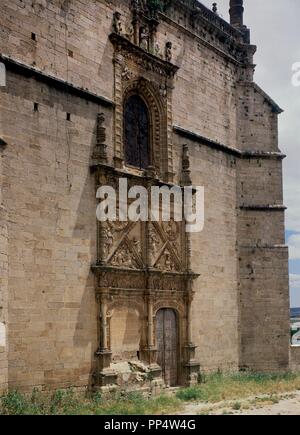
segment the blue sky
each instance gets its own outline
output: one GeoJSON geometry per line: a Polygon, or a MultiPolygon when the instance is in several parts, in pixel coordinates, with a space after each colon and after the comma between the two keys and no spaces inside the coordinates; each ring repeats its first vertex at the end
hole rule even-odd
{"type": "MultiPolygon", "coordinates": [[[[300,147],[299,140],[300,110],[300,87],[292,86],[292,65],[300,61],[300,28],[299,24],[300,10],[300,0],[244,0],[245,12],[244,22],[251,30],[252,42],[259,47],[254,61],[257,65],[255,80],[285,111],[280,117],[279,123],[280,143],[279,147],[288,156],[284,163],[284,200],[288,210],[286,214],[286,239],[290,249],[290,271],[291,305],[300,307],[300,185],[299,181],[300,175],[300,147]]],[[[218,0],[219,14],[228,21],[229,0],[218,0]]],[[[213,2],[208,0],[201,0],[206,6],[211,7],[213,2]]]]}

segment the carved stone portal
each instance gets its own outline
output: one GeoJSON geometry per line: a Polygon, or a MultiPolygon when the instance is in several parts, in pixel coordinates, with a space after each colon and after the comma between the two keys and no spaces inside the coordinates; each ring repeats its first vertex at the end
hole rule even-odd
{"type": "MultiPolygon", "coordinates": [[[[161,379],[162,372],[157,362],[157,345],[156,316],[159,310],[168,308],[174,311],[178,320],[178,361],[184,361],[178,368],[178,384],[187,385],[197,382],[200,365],[194,360],[195,348],[191,339],[191,307],[193,299],[193,283],[197,276],[190,271],[189,250],[189,236],[185,231],[185,222],[176,222],[172,218],[169,222],[98,222],[98,259],[93,268],[96,278],[96,293],[99,306],[99,349],[96,354],[97,366],[95,380],[96,386],[103,387],[117,382],[117,374],[112,372],[114,356],[110,344],[110,334],[109,319],[114,319],[114,311],[123,307],[135,307],[141,321],[141,334],[139,348],[137,352],[139,361],[147,367],[153,379],[161,379]]],[[[125,174],[107,165],[97,164],[94,168],[97,184],[110,183],[125,174]]],[[[157,185],[158,181],[149,177],[142,178],[135,175],[128,175],[128,187],[136,184],[141,185],[149,191],[152,185],[157,185]]],[[[115,189],[119,185],[114,182],[115,189]]]]}
{"type": "MultiPolygon", "coordinates": [[[[118,343],[117,356],[123,363],[141,367],[150,379],[162,382],[162,371],[169,372],[159,364],[163,350],[158,342],[160,336],[157,330],[157,319],[163,310],[169,309],[170,319],[176,317],[178,348],[174,350],[178,363],[176,383],[187,386],[198,381],[199,365],[194,359],[195,349],[191,339],[191,307],[193,299],[193,283],[197,276],[191,271],[189,235],[185,231],[185,222],[175,222],[174,218],[167,222],[98,222],[98,259],[93,268],[96,278],[96,293],[99,309],[99,348],[96,354],[97,365],[94,380],[96,387],[106,387],[119,382],[115,367],[114,343],[118,343]],[[133,337],[136,344],[136,327],[129,323],[132,310],[136,313],[133,318],[139,319],[140,340],[135,356],[132,352],[132,344],[126,347],[126,341],[133,337]],[[123,339],[124,349],[119,348],[123,339]],[[118,322],[117,315],[122,316],[118,322]]],[[[143,186],[149,193],[152,186],[169,186],[174,177],[172,135],[172,98],[173,80],[178,68],[172,64],[172,44],[166,44],[164,60],[156,55],[159,51],[155,40],[158,12],[150,8],[155,2],[133,1],[132,6],[132,28],[123,35],[120,15],[115,13],[112,32],[110,39],[115,49],[114,61],[115,83],[114,162],[109,166],[106,154],[104,120],[99,114],[97,131],[98,138],[92,166],[95,176],[97,189],[100,185],[111,185],[119,195],[119,178],[127,178],[128,190],[132,186],[143,186]],[[130,128],[126,123],[130,122],[130,101],[143,101],[147,115],[151,120],[149,132],[145,127],[146,118],[139,122],[140,128],[130,128]],[[126,140],[137,152],[142,145],[150,153],[139,165],[131,154],[125,158],[126,140]]],[[[184,185],[191,185],[188,152],[185,146],[183,156],[182,180],[184,185]]],[[[164,374],[165,383],[169,382],[164,374]]],[[[120,202],[117,207],[119,212],[120,202]]]]}

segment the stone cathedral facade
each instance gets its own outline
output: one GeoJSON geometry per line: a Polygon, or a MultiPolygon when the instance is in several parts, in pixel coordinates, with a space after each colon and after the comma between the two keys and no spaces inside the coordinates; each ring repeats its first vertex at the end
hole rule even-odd
{"type": "Polygon", "coordinates": [[[23,0],[2,0],[0,19],[0,206],[0,390],[67,387],[124,388],[143,388],[186,385],[197,383],[202,372],[221,370],[281,371],[290,366],[289,322],[288,250],[285,244],[282,181],[282,154],[278,146],[278,119],[281,109],[254,81],[254,55],[257,48],[250,43],[250,32],[243,22],[243,0],[230,0],[230,24],[219,17],[215,4],[211,11],[196,0],[23,0]],[[168,222],[97,222],[96,215],[98,186],[109,185],[118,191],[120,178],[130,186],[188,187],[203,186],[205,190],[205,223],[203,231],[189,234],[185,230],[185,224],[172,219],[168,222]]]}

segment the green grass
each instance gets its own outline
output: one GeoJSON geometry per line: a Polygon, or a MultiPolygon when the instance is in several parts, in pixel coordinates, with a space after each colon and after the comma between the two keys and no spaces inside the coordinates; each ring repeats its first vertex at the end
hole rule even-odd
{"type": "Polygon", "coordinates": [[[214,403],[226,400],[234,400],[244,398],[252,395],[267,394],[277,394],[300,389],[300,374],[287,373],[283,374],[265,374],[243,373],[237,374],[214,374],[203,378],[203,382],[197,386],[181,390],[177,394],[177,398],[185,402],[190,401],[195,401],[209,403],[214,403]]]}
{"type": "MultiPolygon", "coordinates": [[[[293,391],[300,390],[300,374],[262,374],[242,373],[240,374],[216,374],[203,377],[201,384],[193,387],[179,390],[175,397],[163,395],[147,399],[140,393],[115,393],[109,398],[103,397],[98,393],[94,395],[84,395],[70,390],[62,391],[58,390],[52,395],[35,391],[29,396],[16,391],[11,392],[0,400],[0,414],[5,415],[158,415],[180,413],[186,403],[197,402],[212,404],[226,400],[233,401],[232,407],[235,411],[241,409],[241,400],[252,396],[267,395],[274,396],[274,404],[279,400],[276,395],[293,391]]],[[[272,396],[269,400],[273,401],[272,396]]]]}
{"type": "Polygon", "coordinates": [[[176,411],[181,407],[182,403],[174,397],[164,396],[160,396],[146,400],[141,393],[122,393],[116,394],[110,399],[102,399],[101,395],[86,396],[76,393],[71,390],[63,391],[59,390],[51,396],[35,392],[30,396],[26,396],[16,391],[10,393],[1,399],[0,411],[0,415],[147,415],[164,414],[176,411]]]}

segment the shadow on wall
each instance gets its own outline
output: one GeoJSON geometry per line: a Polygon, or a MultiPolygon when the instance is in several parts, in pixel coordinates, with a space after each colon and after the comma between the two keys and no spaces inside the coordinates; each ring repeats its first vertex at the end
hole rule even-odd
{"type": "Polygon", "coordinates": [[[111,349],[113,353],[114,362],[122,360],[138,360],[138,353],[140,350],[141,332],[142,328],[140,315],[137,309],[120,306],[112,311],[112,316],[110,320],[111,349]]]}
{"type": "Polygon", "coordinates": [[[77,255],[77,277],[80,287],[83,291],[78,306],[77,320],[73,338],[74,346],[85,351],[84,360],[84,366],[89,369],[89,386],[91,386],[93,381],[92,377],[95,367],[95,353],[99,345],[98,328],[98,307],[95,295],[95,277],[91,270],[91,265],[95,263],[97,259],[97,246],[96,197],[95,180],[94,175],[90,173],[90,160],[96,144],[97,116],[99,112],[103,112],[103,108],[97,107],[93,108],[93,133],[89,148],[85,156],[85,178],[79,181],[78,186],[71,186],[75,188],[76,196],[80,191],[80,196],[76,212],[76,221],[74,225],[72,236],[75,246],[78,246],[77,255]]]}
{"type": "MultiPolygon", "coordinates": [[[[42,200],[38,203],[44,205],[37,222],[42,225],[43,215],[47,221],[47,231],[43,244],[51,253],[47,269],[53,272],[53,280],[44,279],[39,290],[39,295],[43,289],[44,307],[56,300],[58,308],[47,313],[48,322],[55,324],[58,318],[61,323],[61,330],[56,325],[56,332],[52,334],[56,353],[53,357],[53,372],[56,366],[64,367],[66,371],[70,370],[70,376],[73,383],[73,376],[84,379],[93,372],[94,353],[98,347],[97,326],[97,305],[95,297],[95,289],[94,276],[91,271],[91,266],[96,260],[96,197],[94,176],[90,172],[90,159],[96,143],[96,126],[98,112],[105,112],[107,119],[111,117],[109,110],[95,104],[50,88],[45,84],[37,83],[34,79],[21,77],[17,74],[11,72],[8,77],[8,86],[4,88],[12,100],[19,101],[23,108],[19,124],[16,128],[16,139],[26,122],[30,132],[21,142],[17,138],[11,145],[10,153],[15,153],[15,158],[20,160],[24,148],[27,158],[24,162],[25,168],[30,162],[30,168],[36,165],[36,174],[41,184],[40,189],[46,198],[51,198],[51,201],[42,200]]],[[[38,229],[32,236],[39,238],[38,229]]],[[[36,256],[32,247],[33,262],[36,256]]],[[[33,186],[38,195],[39,189],[33,186]]],[[[23,177],[28,177],[26,172],[23,177]]]]}

